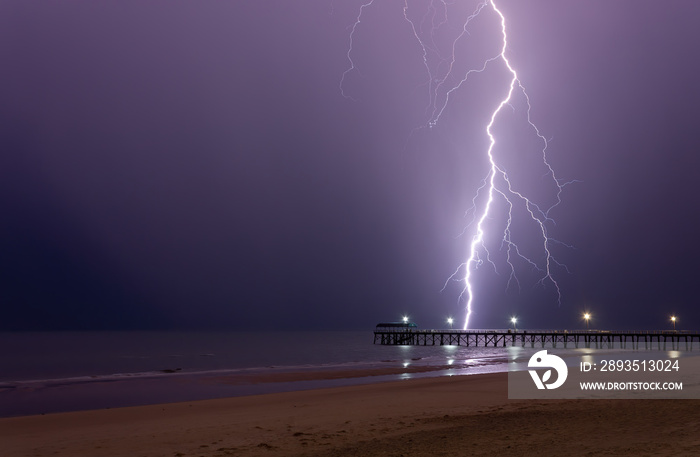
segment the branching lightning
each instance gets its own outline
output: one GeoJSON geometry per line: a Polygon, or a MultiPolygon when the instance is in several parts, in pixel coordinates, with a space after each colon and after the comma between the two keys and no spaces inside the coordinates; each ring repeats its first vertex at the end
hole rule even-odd
{"type": "MultiPolygon", "coordinates": [[[[530,99],[507,55],[508,41],[505,16],[496,4],[496,0],[482,0],[463,22],[458,35],[451,41],[450,54],[442,57],[434,37],[448,24],[449,10],[453,4],[443,0],[425,0],[428,5],[420,22],[410,20],[408,0],[404,0],[403,16],[422,52],[422,61],[426,71],[426,85],[428,92],[427,120],[424,127],[434,128],[444,115],[453,95],[465,86],[472,77],[500,63],[510,76],[506,93],[491,113],[485,129],[488,145],[485,154],[488,160],[488,170],[472,201],[472,221],[465,229],[465,233],[473,231],[468,247],[468,258],[447,281],[458,280],[465,282],[459,298],[465,309],[464,329],[468,328],[471,315],[475,304],[476,293],[474,274],[478,268],[487,263],[497,270],[486,242],[487,221],[494,217],[494,208],[499,201],[506,209],[505,224],[500,235],[500,249],[504,250],[506,262],[509,272],[507,288],[514,284],[520,290],[520,282],[517,277],[515,259],[519,259],[539,273],[538,285],[553,287],[559,304],[563,295],[554,273],[557,268],[568,271],[552,254],[552,246],[558,242],[550,236],[548,228],[553,222],[550,216],[551,211],[561,203],[561,195],[565,186],[571,183],[562,181],[556,176],[547,156],[548,142],[531,119],[530,113],[531,109],[530,99]],[[537,176],[552,182],[555,193],[548,206],[539,205],[521,189],[514,184],[506,169],[494,152],[497,140],[494,128],[505,106],[512,106],[515,93],[520,94],[524,103],[527,123],[533,134],[541,143],[541,159],[546,171],[545,176],[537,176]],[[495,15],[500,25],[500,49],[480,66],[456,75],[457,44],[469,38],[469,24],[488,11],[495,15]],[[540,254],[537,260],[528,257],[513,240],[512,235],[515,225],[513,211],[516,206],[524,209],[529,218],[529,223],[536,228],[540,254]]],[[[373,6],[375,0],[370,0],[362,5],[350,32],[350,43],[347,53],[349,67],[342,75],[340,86],[343,96],[350,98],[345,89],[347,76],[359,70],[352,59],[355,35],[367,9],[373,6]]]]}

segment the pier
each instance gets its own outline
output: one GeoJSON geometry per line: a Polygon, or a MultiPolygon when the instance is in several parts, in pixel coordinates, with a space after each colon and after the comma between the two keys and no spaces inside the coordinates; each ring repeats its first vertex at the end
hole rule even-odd
{"type": "Polygon", "coordinates": [[[374,344],[389,345],[410,345],[429,346],[442,345],[497,347],[517,346],[534,348],[547,346],[555,348],[560,347],[613,348],[616,342],[619,348],[643,349],[665,349],[669,342],[672,349],[678,349],[683,342],[687,351],[691,349],[696,342],[700,348],[700,332],[667,330],[647,331],[634,330],[626,331],[588,330],[424,330],[405,328],[377,327],[374,332],[374,344]]]}

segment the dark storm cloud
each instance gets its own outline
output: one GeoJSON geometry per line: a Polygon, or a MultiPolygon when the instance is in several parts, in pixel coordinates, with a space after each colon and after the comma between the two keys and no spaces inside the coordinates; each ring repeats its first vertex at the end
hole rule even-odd
{"type": "MultiPolygon", "coordinates": [[[[302,1],[38,3],[22,1],[0,5],[0,55],[4,64],[0,110],[1,264],[0,299],[7,312],[0,328],[162,328],[361,327],[408,313],[425,326],[438,326],[446,315],[460,316],[456,287],[440,293],[443,283],[464,259],[468,238],[459,237],[473,193],[483,176],[483,120],[492,105],[488,90],[503,83],[496,73],[455,99],[438,130],[410,132],[422,122],[426,99],[419,86],[425,79],[420,52],[402,15],[402,2],[380,2],[364,19],[355,39],[357,63],[363,72],[348,79],[355,103],[342,97],[338,84],[347,64],[348,34],[361,2],[302,1]]],[[[503,292],[503,278],[495,274],[482,285],[489,297],[474,316],[477,327],[503,326],[509,313],[519,313],[525,326],[575,326],[579,311],[588,306],[609,327],[658,326],[672,310],[690,321],[700,317],[693,307],[697,191],[696,87],[698,34],[693,22],[699,7],[693,2],[501,2],[511,34],[509,53],[533,102],[533,118],[551,141],[552,162],[563,178],[583,181],[568,188],[556,213],[555,237],[576,247],[559,253],[572,273],[561,278],[564,298],[561,308],[551,301],[550,291],[525,286],[521,295],[503,292]]],[[[491,41],[474,31],[477,49],[487,48],[491,41]]]]}

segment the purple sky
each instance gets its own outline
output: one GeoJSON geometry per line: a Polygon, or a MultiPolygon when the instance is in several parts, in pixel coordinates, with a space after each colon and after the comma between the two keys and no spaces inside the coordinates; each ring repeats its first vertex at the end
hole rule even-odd
{"type": "MultiPolygon", "coordinates": [[[[35,2],[25,0],[0,3],[0,151],[0,302],[5,312],[0,329],[205,328],[365,328],[407,313],[422,327],[441,327],[446,316],[463,317],[458,284],[441,291],[446,280],[465,259],[471,234],[460,237],[473,195],[486,172],[484,126],[507,76],[497,69],[456,93],[437,128],[410,133],[425,122],[425,72],[420,51],[398,0],[377,0],[356,31],[353,58],[363,75],[350,74],[344,86],[355,101],[344,98],[338,85],[346,68],[350,29],[363,1],[345,0],[35,2]]],[[[535,287],[526,272],[520,294],[505,289],[506,274],[482,270],[472,327],[503,328],[514,313],[524,328],[581,327],[580,313],[587,308],[600,328],[667,328],[670,313],[678,314],[680,328],[697,328],[700,312],[696,304],[698,246],[695,233],[700,217],[698,140],[700,3],[691,0],[659,2],[632,0],[578,2],[503,0],[497,2],[508,19],[509,55],[532,102],[532,119],[550,141],[549,158],[561,179],[582,181],[565,189],[562,203],[553,213],[552,236],[576,247],[556,251],[571,273],[558,272],[563,298],[559,307],[550,287],[535,287]]],[[[484,19],[457,50],[462,62],[476,62],[498,45],[495,22],[484,19]]],[[[533,139],[504,127],[504,141],[515,147],[533,139]]],[[[474,10],[474,1],[458,1],[450,8],[463,16],[474,10]]],[[[425,11],[430,1],[409,1],[410,12],[425,11]]],[[[530,171],[515,150],[513,167],[530,171]]]]}

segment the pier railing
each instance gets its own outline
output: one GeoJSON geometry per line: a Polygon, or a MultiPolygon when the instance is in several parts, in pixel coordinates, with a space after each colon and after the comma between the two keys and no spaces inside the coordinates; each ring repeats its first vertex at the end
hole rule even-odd
{"type": "Polygon", "coordinates": [[[423,345],[491,346],[496,347],[517,346],[551,346],[556,348],[558,345],[580,347],[615,347],[615,343],[625,349],[629,344],[638,349],[643,342],[645,349],[657,342],[658,348],[670,342],[674,348],[682,342],[690,349],[695,341],[700,345],[700,332],[685,330],[566,330],[518,330],[508,329],[488,330],[480,329],[468,330],[404,329],[378,328],[374,331],[374,344],[389,345],[423,345]]]}

